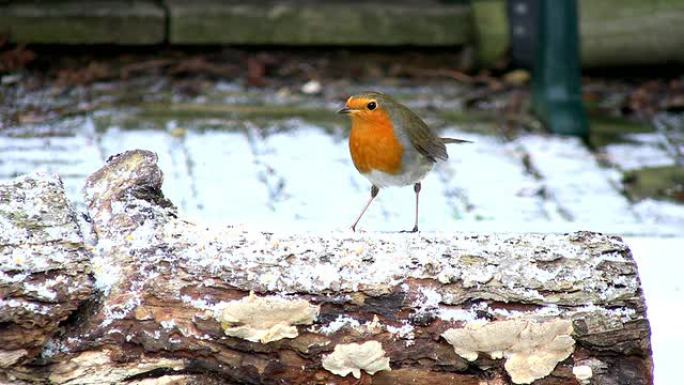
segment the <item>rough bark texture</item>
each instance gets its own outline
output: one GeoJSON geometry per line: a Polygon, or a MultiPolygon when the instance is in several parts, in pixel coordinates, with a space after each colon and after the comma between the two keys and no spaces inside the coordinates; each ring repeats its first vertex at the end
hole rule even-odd
{"type": "Polygon", "coordinates": [[[60,323],[67,319],[92,293],[89,256],[81,237],[74,214],[65,198],[60,179],[46,175],[18,178],[11,184],[0,185],[0,372],[6,368],[25,363],[39,354],[50,337],[54,335],[60,323]]]}
{"type": "Polygon", "coordinates": [[[212,229],[178,218],[175,209],[161,194],[162,175],[151,152],[133,151],[118,156],[89,178],[85,190],[95,241],[86,248],[56,180],[23,178],[12,186],[1,186],[2,254],[0,339],[20,342],[0,347],[1,380],[62,384],[101,383],[154,384],[414,384],[506,384],[513,383],[558,384],[652,384],[652,370],[649,328],[634,259],[620,238],[585,232],[562,235],[450,234],[377,234],[344,232],[309,234],[268,233],[233,227],[212,229]],[[15,224],[15,207],[29,197],[52,203],[25,228],[15,224]],[[11,263],[15,250],[42,247],[67,249],[47,274],[39,252],[27,255],[25,263],[11,263]],[[29,302],[19,310],[7,303],[15,298],[40,303],[43,312],[32,311],[29,302]],[[54,298],[37,297],[46,287],[54,289],[54,298]],[[56,289],[47,279],[61,279],[65,284],[56,289]],[[42,339],[23,336],[40,331],[42,339]],[[91,271],[96,291],[89,301],[92,284],[91,271]],[[32,329],[22,326],[31,322],[41,327],[32,329]],[[51,226],[64,230],[50,231],[40,232],[51,226]]]}

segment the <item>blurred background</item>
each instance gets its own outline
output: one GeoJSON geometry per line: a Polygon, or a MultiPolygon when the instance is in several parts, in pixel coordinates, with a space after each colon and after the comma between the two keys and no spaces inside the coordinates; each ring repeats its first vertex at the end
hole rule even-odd
{"type": "MultiPolygon", "coordinates": [[[[164,191],[184,216],[196,221],[312,231],[347,229],[368,197],[370,185],[352,166],[347,147],[349,122],[334,113],[351,94],[367,90],[384,91],[409,106],[444,135],[471,140],[473,144],[449,147],[450,161],[442,163],[422,182],[421,231],[565,232],[588,229],[625,236],[639,262],[653,324],[657,383],[672,383],[676,367],[674,349],[684,343],[684,332],[676,324],[684,306],[680,271],[684,268],[684,91],[684,0],[592,0],[331,1],[281,0],[252,2],[155,0],[144,1],[0,0],[0,182],[39,169],[60,174],[71,199],[82,209],[81,190],[85,177],[100,167],[110,155],[139,147],[157,152],[165,176],[164,191]]],[[[414,196],[411,188],[383,190],[359,226],[364,231],[396,231],[412,227],[414,196]]]]}

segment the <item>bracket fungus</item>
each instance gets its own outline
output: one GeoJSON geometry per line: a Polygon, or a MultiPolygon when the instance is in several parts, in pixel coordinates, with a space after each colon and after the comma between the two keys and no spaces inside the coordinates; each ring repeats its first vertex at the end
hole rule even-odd
{"type": "Polygon", "coordinates": [[[539,323],[522,320],[513,320],[490,322],[470,322],[463,328],[450,328],[441,335],[453,346],[456,353],[470,361],[475,361],[480,353],[488,353],[493,359],[506,358],[504,366],[515,384],[528,384],[551,373],[557,364],[568,357],[574,350],[574,340],[571,336],[573,329],[571,321],[558,319],[539,323]]]}
{"type": "Polygon", "coordinates": [[[311,305],[308,301],[301,299],[288,299],[277,296],[258,297],[252,293],[250,295],[239,300],[229,302],[220,307],[215,317],[221,324],[226,335],[233,336],[255,342],[266,343],[286,338],[295,338],[299,334],[295,325],[311,325],[319,314],[319,306],[311,305]]]}
{"type": "Polygon", "coordinates": [[[361,369],[372,375],[379,371],[386,370],[391,370],[389,364],[390,360],[379,341],[368,341],[362,344],[353,343],[336,345],[333,352],[323,358],[322,364],[325,369],[335,374],[343,377],[351,373],[357,380],[361,375],[361,369]]]}

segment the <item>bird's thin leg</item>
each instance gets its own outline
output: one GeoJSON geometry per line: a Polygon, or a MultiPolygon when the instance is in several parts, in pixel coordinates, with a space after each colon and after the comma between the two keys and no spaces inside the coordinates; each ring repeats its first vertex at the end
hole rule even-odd
{"type": "Polygon", "coordinates": [[[415,198],[416,203],[415,208],[415,219],[414,226],[412,232],[416,232],[418,231],[418,227],[419,207],[419,194],[421,190],[421,183],[419,182],[414,185],[414,189],[416,196],[416,200],[415,198]]]}
{"type": "Polygon", "coordinates": [[[378,194],[380,189],[376,186],[374,184],[371,188],[371,196],[370,198],[357,218],[354,223],[351,227],[352,231],[355,231],[355,229],[358,223],[365,213],[374,199],[378,194]]]}

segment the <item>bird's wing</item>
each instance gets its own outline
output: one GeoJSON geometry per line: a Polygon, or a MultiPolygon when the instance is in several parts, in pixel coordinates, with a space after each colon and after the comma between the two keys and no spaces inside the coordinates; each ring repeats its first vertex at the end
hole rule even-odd
{"type": "Polygon", "coordinates": [[[408,137],[415,148],[423,155],[434,162],[438,160],[447,160],[448,156],[445,145],[441,139],[433,133],[424,121],[409,109],[404,106],[401,110],[402,120],[407,126],[408,137]]]}

